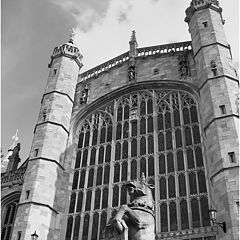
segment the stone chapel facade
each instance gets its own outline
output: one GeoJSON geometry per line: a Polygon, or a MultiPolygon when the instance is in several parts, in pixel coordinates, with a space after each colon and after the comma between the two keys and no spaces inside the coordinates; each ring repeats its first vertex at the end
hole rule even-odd
{"type": "MultiPolygon", "coordinates": [[[[46,88],[42,98],[39,117],[34,132],[34,137],[29,158],[19,169],[13,163],[2,176],[2,240],[28,240],[35,229],[41,240],[99,240],[106,223],[116,212],[119,206],[130,201],[126,191],[126,182],[138,179],[143,171],[147,181],[155,186],[153,193],[155,201],[155,229],[156,239],[208,240],[221,239],[238,239],[239,209],[238,180],[239,169],[238,128],[238,107],[236,103],[239,82],[236,71],[232,63],[231,49],[226,39],[223,26],[222,10],[217,0],[193,0],[187,9],[185,21],[189,26],[192,41],[138,48],[134,30],[128,51],[94,68],[79,74],[82,64],[82,56],[79,49],[74,45],[74,39],[54,49],[49,66],[50,70],[46,88]],[[226,233],[219,227],[210,222],[208,211],[211,207],[217,210],[217,222],[226,222],[226,233]]],[[[19,161],[19,147],[12,156],[12,161],[19,161]]]]}

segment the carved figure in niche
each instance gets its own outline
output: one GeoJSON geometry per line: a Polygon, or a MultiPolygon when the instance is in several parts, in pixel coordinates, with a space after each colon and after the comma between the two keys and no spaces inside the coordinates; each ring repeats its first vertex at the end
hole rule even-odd
{"type": "Polygon", "coordinates": [[[135,78],[135,66],[130,66],[128,70],[128,75],[129,81],[133,81],[135,78]]]}
{"type": "Polygon", "coordinates": [[[151,190],[154,186],[146,183],[145,175],[142,172],[142,176],[140,180],[126,183],[127,189],[132,201],[130,204],[122,205],[116,214],[109,222],[106,227],[101,239],[108,240],[112,239],[131,240],[155,240],[155,233],[154,229],[155,225],[154,208],[154,202],[151,190]]]}
{"type": "Polygon", "coordinates": [[[183,55],[178,57],[180,58],[178,59],[179,61],[178,67],[179,75],[180,79],[186,79],[191,76],[190,73],[189,64],[187,56],[188,53],[187,52],[183,55]]]}
{"type": "Polygon", "coordinates": [[[211,63],[211,68],[217,68],[217,65],[215,60],[212,60],[211,63]]]}
{"type": "Polygon", "coordinates": [[[87,103],[88,96],[88,92],[89,92],[88,88],[84,87],[86,88],[83,88],[82,93],[82,97],[80,99],[80,104],[84,104],[87,103]]]}
{"type": "Polygon", "coordinates": [[[135,80],[136,76],[135,60],[134,57],[133,59],[132,57],[129,61],[128,76],[128,78],[130,82],[134,80],[135,80]]]}
{"type": "Polygon", "coordinates": [[[210,64],[211,66],[211,71],[212,71],[214,76],[217,76],[218,74],[216,61],[214,60],[212,60],[210,64]]]}

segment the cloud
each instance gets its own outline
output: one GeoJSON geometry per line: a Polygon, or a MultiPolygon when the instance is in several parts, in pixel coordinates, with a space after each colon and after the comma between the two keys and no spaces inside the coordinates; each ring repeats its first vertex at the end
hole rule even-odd
{"type": "Polygon", "coordinates": [[[109,8],[110,0],[100,0],[102,1],[96,0],[79,1],[73,0],[52,0],[54,4],[55,4],[60,7],[74,18],[75,21],[78,26],[83,32],[87,32],[92,29],[92,27],[96,24],[100,24],[106,15],[108,8],[109,8]]]}
{"type": "Polygon", "coordinates": [[[118,22],[120,23],[127,22],[128,21],[128,17],[127,13],[124,12],[120,12],[118,18],[118,22]]]}
{"type": "MultiPolygon", "coordinates": [[[[72,16],[78,26],[79,30],[85,33],[90,31],[94,26],[103,24],[104,20],[110,11],[113,11],[115,19],[119,24],[127,23],[129,22],[134,9],[138,5],[142,5],[137,2],[133,0],[87,0],[50,0],[56,5],[60,7],[68,14],[72,16]]],[[[158,0],[146,0],[150,4],[154,4],[160,1],[158,0]]]]}
{"type": "Polygon", "coordinates": [[[129,16],[132,9],[133,9],[133,5],[131,3],[126,1],[122,1],[120,5],[117,6],[117,14],[118,18],[117,19],[119,24],[126,22],[130,21],[129,20],[129,16]]]}

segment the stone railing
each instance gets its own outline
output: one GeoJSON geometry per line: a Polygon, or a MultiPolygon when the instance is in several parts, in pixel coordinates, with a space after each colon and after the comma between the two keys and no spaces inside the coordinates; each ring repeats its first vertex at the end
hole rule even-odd
{"type": "Polygon", "coordinates": [[[105,71],[107,71],[111,68],[115,67],[116,66],[120,66],[121,64],[129,59],[129,52],[126,52],[108,61],[93,68],[87,71],[82,73],[81,75],[81,79],[84,80],[85,80],[92,77],[97,77],[98,75],[99,74],[105,71]]]}
{"type": "MultiPolygon", "coordinates": [[[[168,53],[181,52],[187,50],[192,50],[192,45],[191,41],[185,41],[187,42],[182,42],[167,44],[148,47],[140,48],[137,49],[137,57],[144,57],[148,56],[159,55],[168,53]]],[[[126,52],[108,61],[80,74],[81,78],[82,81],[86,80],[90,78],[95,77],[96,78],[99,74],[103,72],[107,72],[110,68],[112,68],[116,66],[120,66],[125,61],[129,60],[129,52],[126,52]]]]}
{"type": "Polygon", "coordinates": [[[28,168],[21,168],[13,172],[7,172],[2,174],[1,179],[1,184],[3,184],[15,181],[23,180],[25,176],[26,170],[28,168]]]}
{"type": "Polygon", "coordinates": [[[168,53],[181,52],[185,50],[192,50],[192,45],[191,41],[186,41],[188,42],[183,42],[168,44],[154,46],[142,48],[138,48],[137,51],[137,55],[138,57],[142,56],[146,56],[157,55],[168,53]]]}

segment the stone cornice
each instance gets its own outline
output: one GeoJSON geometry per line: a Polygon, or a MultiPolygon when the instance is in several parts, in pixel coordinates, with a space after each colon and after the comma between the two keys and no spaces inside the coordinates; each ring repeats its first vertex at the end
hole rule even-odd
{"type": "Polygon", "coordinates": [[[48,158],[42,157],[38,157],[34,158],[28,160],[30,161],[39,160],[41,160],[47,161],[55,163],[64,171],[65,171],[64,167],[58,162],[56,160],[48,158]]]}
{"type": "Polygon", "coordinates": [[[36,131],[37,126],[38,127],[39,126],[47,123],[55,125],[62,127],[67,134],[68,135],[69,135],[69,131],[66,129],[67,128],[62,125],[62,124],[50,121],[46,121],[36,124],[36,125],[34,129],[34,135],[36,131]]]}
{"type": "Polygon", "coordinates": [[[232,81],[235,81],[239,86],[239,80],[230,76],[226,75],[221,75],[219,76],[206,79],[206,82],[205,80],[199,88],[200,91],[205,85],[208,81],[212,81],[216,79],[222,78],[226,78],[232,81]]]}
{"type": "Polygon", "coordinates": [[[42,104],[44,97],[47,95],[55,93],[66,96],[66,98],[67,96],[69,100],[73,103],[73,99],[67,94],[56,90],[49,92],[43,94],[42,98],[41,103],[42,104]]]}
{"type": "Polygon", "coordinates": [[[213,174],[212,175],[210,178],[210,179],[212,183],[213,178],[214,178],[219,174],[224,171],[233,169],[238,168],[239,168],[239,165],[235,164],[233,165],[228,167],[224,167],[219,170],[213,174]]]}
{"type": "Polygon", "coordinates": [[[224,119],[225,118],[234,117],[239,118],[239,116],[235,114],[228,114],[230,115],[226,115],[214,118],[209,122],[207,124],[204,128],[204,132],[206,132],[206,131],[210,126],[212,123],[218,120],[224,119]]]}
{"type": "Polygon", "coordinates": [[[47,204],[43,204],[38,202],[32,201],[28,201],[20,203],[16,206],[20,207],[19,206],[30,204],[41,206],[49,208],[50,210],[57,214],[59,214],[59,212],[47,204]]]}
{"type": "Polygon", "coordinates": [[[211,43],[200,47],[196,53],[194,55],[194,59],[202,49],[210,46],[216,45],[220,45],[222,47],[227,48],[230,52],[231,55],[231,50],[230,45],[227,45],[227,46],[219,42],[213,42],[215,43],[211,43]]]}

